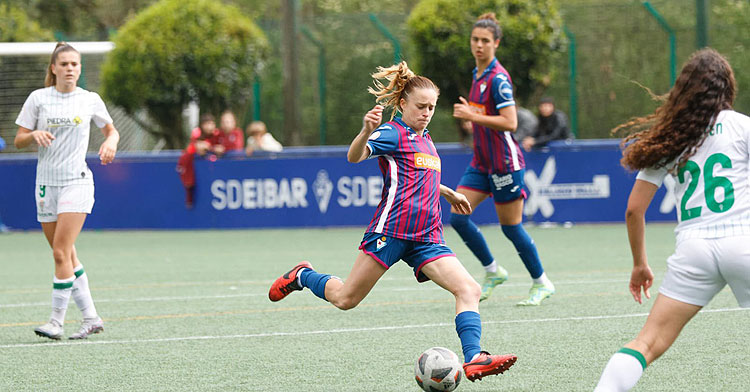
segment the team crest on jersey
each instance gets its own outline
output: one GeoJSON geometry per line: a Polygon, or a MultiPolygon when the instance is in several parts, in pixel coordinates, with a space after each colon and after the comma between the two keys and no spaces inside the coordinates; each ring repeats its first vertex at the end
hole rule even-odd
{"type": "Polygon", "coordinates": [[[378,238],[376,242],[376,250],[379,250],[386,245],[387,245],[386,240],[387,242],[387,237],[383,236],[379,238],[378,238]]]}
{"type": "Polygon", "coordinates": [[[486,82],[484,82],[480,84],[480,93],[484,93],[484,92],[486,89],[486,82]]]}
{"type": "Polygon", "coordinates": [[[82,123],[82,119],[78,116],[74,117],[73,121],[76,125],[80,125],[82,123]]]}
{"type": "Polygon", "coordinates": [[[414,153],[414,163],[416,167],[421,168],[425,168],[435,170],[439,172],[441,171],[441,161],[439,157],[423,153],[414,153]]]}

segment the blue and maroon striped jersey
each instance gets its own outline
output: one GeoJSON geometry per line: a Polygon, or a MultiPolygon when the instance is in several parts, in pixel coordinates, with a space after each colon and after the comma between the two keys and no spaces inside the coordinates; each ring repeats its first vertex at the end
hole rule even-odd
{"type": "MultiPolygon", "coordinates": [[[[517,171],[525,167],[523,155],[517,143],[509,131],[499,131],[473,123],[474,153],[471,166],[484,173],[507,173],[517,171]]],[[[506,70],[495,57],[484,71],[481,76],[477,77],[477,69],[473,69],[473,79],[468,102],[474,110],[482,114],[491,115],[498,115],[500,108],[515,105],[511,78],[506,70]]]]}
{"type": "Polygon", "coordinates": [[[399,118],[382,125],[374,131],[367,142],[371,152],[370,157],[378,157],[379,167],[383,176],[384,183],[381,201],[371,222],[366,231],[368,233],[378,233],[406,240],[445,244],[441,219],[442,214],[440,203],[441,162],[436,149],[426,129],[421,137],[399,118]]]}

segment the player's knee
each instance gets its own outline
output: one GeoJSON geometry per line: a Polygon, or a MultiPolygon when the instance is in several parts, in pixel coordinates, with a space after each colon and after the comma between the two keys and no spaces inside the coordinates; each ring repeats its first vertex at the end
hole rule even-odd
{"type": "Polygon", "coordinates": [[[356,307],[361,301],[361,300],[355,298],[347,297],[343,297],[337,298],[330,302],[339,309],[344,311],[352,309],[356,307]]]}
{"type": "Polygon", "coordinates": [[[453,294],[458,298],[468,302],[478,302],[481,295],[481,286],[475,281],[473,279],[469,280],[468,279],[457,286],[457,288],[453,294]]]}
{"type": "Polygon", "coordinates": [[[69,252],[65,249],[60,247],[56,247],[54,248],[53,249],[53,257],[56,265],[57,264],[63,264],[68,261],[68,256],[69,252]]]}

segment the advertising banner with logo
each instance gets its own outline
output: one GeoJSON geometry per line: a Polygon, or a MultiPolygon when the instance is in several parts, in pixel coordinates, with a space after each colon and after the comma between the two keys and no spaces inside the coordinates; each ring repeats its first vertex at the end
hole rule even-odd
{"type": "MultiPolygon", "coordinates": [[[[96,182],[95,205],[85,228],[136,229],[140,228],[165,229],[311,227],[330,226],[366,226],[370,221],[381,198],[383,180],[375,158],[355,165],[346,161],[346,147],[318,147],[314,148],[290,148],[281,153],[260,155],[249,160],[236,156],[215,160],[196,160],[196,196],[192,210],[185,207],[185,192],[175,170],[178,153],[146,154],[120,154],[116,162],[103,168],[93,155],[88,161],[96,182]]],[[[529,194],[524,211],[528,222],[623,222],[628,193],[636,176],[619,166],[620,152],[616,141],[578,141],[573,143],[553,143],[547,148],[526,154],[527,169],[525,179],[529,194]]],[[[38,229],[34,197],[36,157],[32,155],[0,157],[0,177],[3,181],[0,196],[0,216],[6,225],[20,229],[38,229]]],[[[452,188],[456,186],[471,158],[471,149],[455,144],[439,144],[442,182],[452,188]]],[[[673,197],[667,191],[673,184],[667,181],[657,194],[646,216],[649,221],[675,221],[673,197]]],[[[489,198],[476,211],[472,218],[479,224],[497,223],[493,201],[489,198]]],[[[449,205],[443,200],[443,222],[448,223],[449,205]]]]}

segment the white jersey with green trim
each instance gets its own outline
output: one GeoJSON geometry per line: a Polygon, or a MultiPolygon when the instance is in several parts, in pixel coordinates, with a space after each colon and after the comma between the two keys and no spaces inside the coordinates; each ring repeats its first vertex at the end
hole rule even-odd
{"type": "Polygon", "coordinates": [[[29,95],[16,121],[16,125],[32,130],[45,130],[53,134],[55,138],[49,147],[39,146],[36,185],[63,186],[77,184],[93,184],[93,176],[85,161],[89,140],[91,120],[100,128],[113,122],[99,94],[78,88],[68,93],[61,93],[53,86],[36,90],[29,95]]]}
{"type": "Polygon", "coordinates": [[[731,110],[726,110],[719,113],[704,142],[684,166],[669,173],[667,168],[642,170],[636,178],[660,186],[665,176],[669,174],[673,177],[675,184],[674,189],[675,205],[677,209],[678,224],[675,230],[678,241],[691,238],[716,238],[750,234],[750,117],[731,110]]]}

